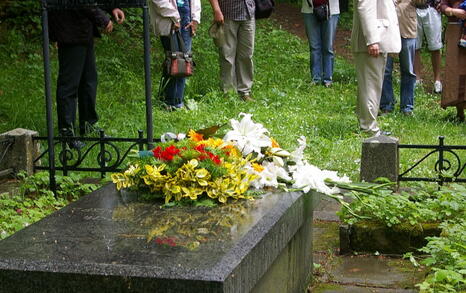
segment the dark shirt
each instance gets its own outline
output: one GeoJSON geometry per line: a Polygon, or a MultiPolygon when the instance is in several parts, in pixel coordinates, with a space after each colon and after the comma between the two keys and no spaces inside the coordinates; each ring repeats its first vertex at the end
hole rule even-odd
{"type": "Polygon", "coordinates": [[[58,10],[50,10],[49,15],[50,40],[58,42],[59,45],[66,44],[86,44],[91,43],[94,37],[100,37],[99,28],[104,28],[109,24],[110,19],[103,10],[95,8],[90,9],[80,9],[58,10]]]}
{"type": "Polygon", "coordinates": [[[255,10],[255,0],[219,0],[218,2],[223,15],[225,19],[234,20],[236,21],[249,20],[254,18],[255,10]]]}

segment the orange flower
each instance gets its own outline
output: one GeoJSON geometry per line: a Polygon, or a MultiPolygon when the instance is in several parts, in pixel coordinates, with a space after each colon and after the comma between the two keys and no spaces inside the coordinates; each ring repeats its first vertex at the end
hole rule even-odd
{"type": "Polygon", "coordinates": [[[202,134],[197,133],[193,130],[191,128],[188,133],[188,137],[193,141],[198,142],[203,140],[204,139],[202,134]]]}
{"type": "Polygon", "coordinates": [[[274,148],[280,148],[279,144],[278,143],[274,138],[270,138],[271,140],[272,145],[270,145],[274,148]]]}

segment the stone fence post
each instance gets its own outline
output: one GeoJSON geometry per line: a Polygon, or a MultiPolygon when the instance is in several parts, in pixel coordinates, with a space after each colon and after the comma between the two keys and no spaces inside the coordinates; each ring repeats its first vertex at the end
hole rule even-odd
{"type": "Polygon", "coordinates": [[[399,157],[398,146],[399,142],[397,138],[388,136],[378,136],[376,137],[371,137],[363,141],[362,147],[360,177],[361,181],[371,182],[379,177],[383,177],[387,178],[391,181],[396,182],[398,181],[399,164],[399,157]]]}
{"type": "Polygon", "coordinates": [[[0,145],[0,175],[7,175],[10,173],[17,173],[22,170],[26,171],[28,175],[32,175],[34,170],[34,160],[38,155],[40,150],[39,147],[39,143],[32,140],[33,136],[37,136],[39,134],[35,131],[19,128],[0,134],[0,142],[3,141],[0,145]]]}

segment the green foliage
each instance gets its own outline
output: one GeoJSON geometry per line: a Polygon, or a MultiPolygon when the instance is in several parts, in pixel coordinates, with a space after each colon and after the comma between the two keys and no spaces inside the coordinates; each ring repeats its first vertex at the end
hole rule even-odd
{"type": "Polygon", "coordinates": [[[338,212],[339,216],[345,223],[352,224],[356,223],[362,220],[368,220],[390,227],[404,223],[408,223],[413,226],[423,223],[439,223],[460,217],[466,217],[466,189],[463,185],[453,184],[450,186],[445,186],[437,191],[418,189],[413,189],[408,192],[394,193],[392,189],[384,188],[376,190],[371,190],[371,193],[367,193],[353,190],[351,194],[355,199],[349,205],[350,210],[345,208],[338,212]],[[357,214],[360,217],[355,217],[353,213],[357,214]]]}
{"type": "Polygon", "coordinates": [[[426,279],[422,283],[417,285],[422,292],[464,292],[466,289],[466,219],[464,218],[457,223],[449,222],[442,224],[443,231],[441,237],[428,237],[429,243],[425,246],[419,250],[430,255],[419,263],[427,266],[431,270],[426,279]]]}
{"type": "Polygon", "coordinates": [[[429,255],[418,263],[412,252],[404,255],[416,266],[423,265],[428,267],[430,271],[425,280],[421,283],[416,285],[423,292],[463,292],[466,288],[466,189],[464,185],[454,184],[442,186],[438,191],[425,184],[423,189],[412,189],[408,192],[395,193],[391,190],[386,188],[376,188],[382,185],[376,185],[347,184],[339,186],[351,191],[354,200],[350,203],[348,209],[344,206],[338,214],[345,223],[352,224],[366,220],[390,227],[407,223],[413,227],[420,227],[424,223],[441,223],[442,233],[439,237],[427,237],[428,244],[418,251],[429,255]]]}
{"type": "Polygon", "coordinates": [[[91,184],[82,184],[78,181],[82,178],[76,175],[64,176],[57,176],[57,198],[49,189],[49,182],[48,173],[44,172],[39,172],[32,176],[28,176],[24,173],[18,174],[21,181],[19,193],[4,193],[0,194],[0,239],[5,238],[11,234],[37,221],[58,209],[63,207],[73,200],[96,189],[98,186],[91,184]]]}
{"type": "Polygon", "coordinates": [[[11,0],[5,0],[0,3],[0,19],[7,24],[8,27],[14,28],[21,29],[21,31],[30,35],[38,35],[41,31],[41,18],[40,1],[36,0],[23,0],[19,1],[11,0]]]}

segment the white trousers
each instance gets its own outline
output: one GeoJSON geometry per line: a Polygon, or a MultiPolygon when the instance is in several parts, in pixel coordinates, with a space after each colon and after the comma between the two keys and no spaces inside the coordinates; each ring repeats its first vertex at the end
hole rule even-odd
{"type": "Polygon", "coordinates": [[[380,130],[377,123],[377,118],[380,102],[381,95],[384,76],[384,72],[387,58],[387,54],[381,54],[377,57],[373,57],[368,54],[369,53],[359,52],[354,54],[355,64],[358,86],[356,112],[361,130],[366,131],[376,132],[380,130]]]}

